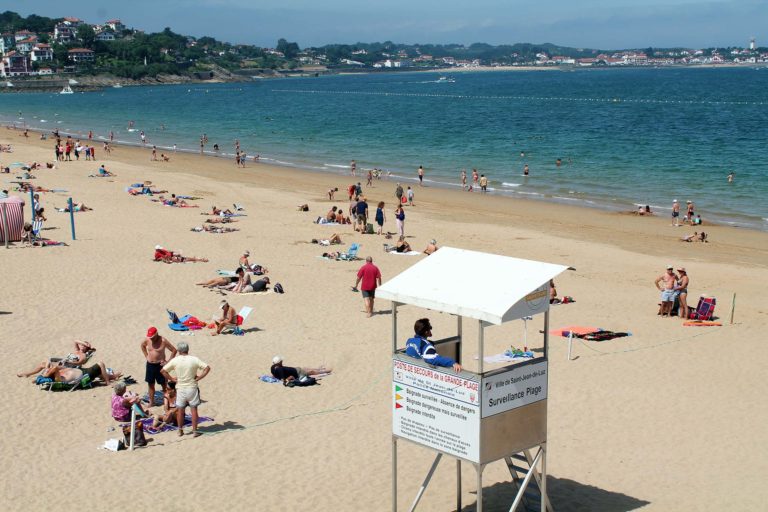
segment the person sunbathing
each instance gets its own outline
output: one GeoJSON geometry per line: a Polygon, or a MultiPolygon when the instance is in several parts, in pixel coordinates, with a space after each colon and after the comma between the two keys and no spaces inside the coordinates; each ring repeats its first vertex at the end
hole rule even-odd
{"type": "Polygon", "coordinates": [[[340,258],[341,254],[340,252],[327,252],[322,254],[322,257],[328,259],[337,260],[340,258]]]}
{"type": "Polygon", "coordinates": [[[219,334],[227,327],[237,327],[237,316],[235,310],[230,306],[226,300],[222,300],[219,306],[222,312],[222,318],[214,321],[216,328],[214,333],[211,334],[215,336],[219,334]]]}
{"type": "Polygon", "coordinates": [[[211,215],[220,216],[229,215],[233,215],[234,213],[230,210],[229,209],[223,210],[219,209],[215,206],[212,206],[212,208],[211,215]]]}
{"type": "Polygon", "coordinates": [[[343,244],[342,240],[339,234],[334,233],[327,239],[312,239],[310,243],[326,246],[330,245],[343,244]]]}
{"type": "Polygon", "coordinates": [[[424,252],[424,254],[430,255],[439,249],[439,248],[436,244],[436,240],[432,239],[427,246],[423,252],[424,252]]]}
{"type": "Polygon", "coordinates": [[[165,263],[203,262],[208,262],[209,260],[205,258],[189,257],[185,257],[179,252],[173,252],[158,245],[155,246],[154,261],[161,261],[165,263]]]}
{"type": "Polygon", "coordinates": [[[206,232],[218,234],[228,233],[238,231],[240,230],[238,228],[222,227],[218,227],[205,224],[203,225],[192,228],[191,227],[191,231],[196,232],[206,232]]]}
{"type": "Polygon", "coordinates": [[[283,365],[283,360],[281,356],[275,356],[272,361],[272,365],[270,371],[273,377],[279,379],[285,384],[294,380],[299,380],[308,377],[316,377],[330,374],[333,370],[324,366],[321,366],[317,368],[301,367],[289,367],[283,365]]]}
{"type": "MultiPolygon", "coordinates": [[[[73,205],[73,211],[76,212],[80,212],[91,211],[94,209],[87,206],[83,203],[76,203],[74,204],[73,205]]],[[[68,206],[64,208],[59,211],[65,212],[69,212],[69,206],[68,206]]]]}
{"type": "Polygon", "coordinates": [[[84,341],[74,340],[74,350],[62,358],[52,357],[47,360],[40,363],[37,367],[30,371],[17,373],[17,377],[29,377],[54,366],[61,362],[65,366],[71,368],[77,368],[83,365],[96,350],[90,343],[84,341]]]}
{"type": "Polygon", "coordinates": [[[306,204],[303,204],[297,205],[297,210],[300,211],[305,211],[303,212],[309,211],[309,205],[305,203],[306,204]]]}
{"type": "Polygon", "coordinates": [[[403,235],[401,235],[398,240],[397,244],[395,246],[395,252],[402,253],[411,252],[411,247],[403,235]]]}
{"type": "Polygon", "coordinates": [[[227,287],[234,284],[238,282],[239,276],[238,272],[236,271],[234,276],[222,276],[211,279],[207,281],[196,283],[196,285],[201,286],[208,288],[227,287]]]}
{"type": "Polygon", "coordinates": [[[57,382],[72,383],[81,379],[86,375],[90,376],[92,383],[96,378],[101,379],[106,386],[112,381],[122,378],[122,373],[118,371],[109,372],[102,361],[89,367],[79,368],[70,368],[65,366],[62,361],[41,372],[43,377],[50,378],[57,382]]]}
{"type": "Polygon", "coordinates": [[[103,164],[99,167],[98,172],[98,176],[101,177],[113,177],[117,175],[115,174],[114,174],[109,171],[105,168],[104,164],[103,164]]]}
{"type": "Polygon", "coordinates": [[[205,220],[206,223],[215,224],[225,224],[234,222],[238,222],[237,221],[236,219],[232,219],[228,217],[216,217],[212,218],[209,218],[205,220]]]}
{"type": "MultiPolygon", "coordinates": [[[[131,422],[131,407],[136,406],[141,410],[142,414],[148,418],[152,418],[152,416],[148,409],[142,402],[141,397],[137,394],[132,392],[128,392],[124,381],[119,381],[115,383],[113,390],[114,390],[111,400],[111,413],[114,420],[121,422],[131,422]]],[[[161,424],[161,419],[153,418],[153,427],[158,428],[161,424]]],[[[142,429],[142,426],[137,423],[137,427],[142,429]]]]}
{"type": "Polygon", "coordinates": [[[170,206],[181,207],[185,207],[189,206],[187,202],[182,199],[177,198],[175,194],[171,194],[171,198],[166,199],[164,195],[160,195],[158,199],[152,201],[160,202],[164,205],[170,206]]]}

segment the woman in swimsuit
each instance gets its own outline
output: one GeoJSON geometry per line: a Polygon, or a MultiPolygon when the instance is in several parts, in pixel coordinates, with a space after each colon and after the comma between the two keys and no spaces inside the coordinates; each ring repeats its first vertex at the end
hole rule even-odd
{"type": "Polygon", "coordinates": [[[689,308],[687,304],[687,299],[689,280],[687,273],[684,267],[682,267],[677,269],[679,274],[679,278],[674,288],[677,293],[681,311],[680,317],[687,320],[689,313],[689,308]]]}
{"type": "Polygon", "coordinates": [[[63,358],[52,357],[47,360],[42,362],[34,369],[28,372],[17,373],[17,377],[30,377],[61,363],[68,368],[78,368],[87,361],[90,356],[96,349],[87,342],[75,340],[74,345],[74,351],[63,358]]]}

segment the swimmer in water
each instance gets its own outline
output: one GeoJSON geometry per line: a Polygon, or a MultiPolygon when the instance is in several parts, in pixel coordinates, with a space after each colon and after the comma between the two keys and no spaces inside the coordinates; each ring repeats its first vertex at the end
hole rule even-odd
{"type": "Polygon", "coordinates": [[[523,172],[524,176],[528,176],[529,174],[529,168],[528,164],[525,164],[524,167],[523,172]]]}
{"type": "Polygon", "coordinates": [[[734,181],[735,176],[735,172],[733,171],[731,171],[728,175],[727,177],[728,183],[733,183],[734,181]]]}

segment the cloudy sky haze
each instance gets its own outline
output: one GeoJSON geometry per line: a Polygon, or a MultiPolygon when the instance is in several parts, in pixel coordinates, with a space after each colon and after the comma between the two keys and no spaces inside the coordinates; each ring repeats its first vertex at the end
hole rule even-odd
{"type": "Polygon", "coordinates": [[[6,7],[23,15],[36,14],[53,17],[76,16],[94,24],[117,16],[128,26],[149,31],[159,31],[168,25],[176,32],[200,37],[206,34],[228,42],[273,46],[279,37],[298,42],[301,47],[338,43],[372,42],[389,40],[404,43],[470,43],[510,44],[518,42],[544,43],[549,42],[566,46],[608,49],[658,47],[746,46],[750,36],[756,36],[759,45],[768,46],[768,2],[755,0],[734,1],[666,0],[595,0],[585,1],[551,0],[545,4],[518,0],[443,0],[439,2],[419,0],[390,0],[386,2],[362,2],[358,0],[278,0],[133,0],[129,2],[108,2],[95,6],[92,0],[37,0],[6,7]]]}

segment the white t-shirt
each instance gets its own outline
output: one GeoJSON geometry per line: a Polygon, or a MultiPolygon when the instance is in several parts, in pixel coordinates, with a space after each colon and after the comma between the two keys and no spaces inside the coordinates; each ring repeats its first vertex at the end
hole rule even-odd
{"type": "Polygon", "coordinates": [[[195,356],[185,355],[177,355],[162,368],[169,373],[174,372],[177,379],[176,388],[197,388],[197,383],[196,378],[198,370],[208,369],[208,365],[195,356]]]}

